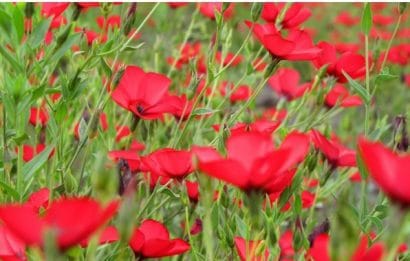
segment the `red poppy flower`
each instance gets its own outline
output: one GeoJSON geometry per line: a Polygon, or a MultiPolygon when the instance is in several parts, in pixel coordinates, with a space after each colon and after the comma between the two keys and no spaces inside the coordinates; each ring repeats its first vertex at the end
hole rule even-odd
{"type": "Polygon", "coordinates": [[[193,106],[193,102],[187,99],[185,94],[181,96],[171,95],[166,95],[166,98],[164,98],[164,104],[166,101],[168,108],[169,106],[169,112],[178,120],[182,119],[183,120],[187,120],[191,114],[192,112],[193,106]]]}
{"type": "Polygon", "coordinates": [[[98,16],[96,19],[96,21],[100,29],[106,30],[109,28],[113,29],[116,28],[120,28],[121,24],[121,17],[118,15],[111,15],[113,16],[109,16],[106,20],[103,16],[98,16]]]}
{"type": "Polygon", "coordinates": [[[368,171],[371,176],[380,188],[392,199],[406,205],[410,204],[410,177],[407,172],[410,168],[410,155],[398,155],[379,142],[372,142],[360,137],[358,145],[359,152],[368,171]]]}
{"type": "Polygon", "coordinates": [[[63,15],[59,15],[61,16],[54,17],[50,25],[50,29],[57,29],[61,27],[62,26],[67,24],[67,20],[65,16],[63,15]]]}
{"type": "Polygon", "coordinates": [[[35,108],[31,108],[30,111],[29,122],[34,126],[38,125],[44,126],[47,124],[49,117],[47,110],[44,108],[43,107],[39,108],[33,107],[35,108]]]}
{"type": "Polygon", "coordinates": [[[120,142],[123,138],[128,137],[130,134],[131,136],[131,131],[129,127],[125,125],[123,126],[116,126],[116,128],[115,128],[117,132],[115,140],[116,142],[120,142]]]}
{"type": "MultiPolygon", "coordinates": [[[[206,3],[198,3],[200,13],[206,17],[207,17],[214,20],[215,18],[215,12],[217,11],[221,13],[222,11],[223,3],[221,2],[215,3],[210,2],[206,3]]],[[[229,19],[232,16],[234,4],[232,3],[230,3],[228,8],[227,8],[223,14],[223,15],[225,19],[229,19]]]]}
{"type": "Polygon", "coordinates": [[[328,93],[325,98],[325,105],[331,108],[337,105],[341,106],[342,107],[354,107],[362,105],[362,101],[359,95],[350,95],[348,91],[344,86],[340,84],[336,84],[328,93]]]}
{"type": "Polygon", "coordinates": [[[387,26],[393,23],[394,23],[395,19],[391,16],[387,16],[379,14],[375,14],[371,17],[373,18],[373,22],[375,25],[382,26],[387,26]]]}
{"type": "Polygon", "coordinates": [[[61,198],[51,203],[48,209],[43,213],[36,213],[30,204],[13,204],[0,206],[0,218],[8,229],[17,237],[26,244],[40,247],[44,247],[44,233],[48,230],[54,230],[58,247],[63,250],[80,243],[83,239],[88,237],[108,221],[115,213],[118,207],[118,202],[113,202],[103,209],[97,201],[87,198],[61,198]]]}
{"type": "MultiPolygon", "coordinates": [[[[117,230],[114,226],[109,226],[105,228],[100,235],[98,240],[98,244],[100,245],[112,243],[117,241],[120,239],[119,234],[117,230]]],[[[91,238],[87,238],[89,239],[84,239],[84,240],[80,242],[81,247],[83,247],[83,248],[87,247],[89,243],[91,238]]]]}
{"type": "Polygon", "coordinates": [[[198,158],[200,170],[211,176],[236,186],[247,192],[253,190],[261,190],[268,193],[280,192],[290,184],[293,178],[294,174],[293,168],[304,159],[309,149],[309,140],[307,136],[297,132],[293,132],[288,135],[278,149],[275,149],[270,136],[259,132],[251,131],[253,132],[244,132],[232,135],[227,139],[227,158],[222,158],[214,149],[207,147],[197,147],[192,149],[198,158]]]}
{"type": "Polygon", "coordinates": [[[0,259],[6,261],[11,260],[9,261],[27,260],[27,258],[25,252],[25,244],[5,227],[4,225],[0,225],[0,259]]]}
{"type": "Polygon", "coordinates": [[[313,244],[307,253],[307,260],[320,261],[330,261],[331,259],[330,260],[329,248],[330,238],[328,234],[320,234],[314,239],[313,244]]]}
{"type": "Polygon", "coordinates": [[[239,55],[235,57],[236,56],[232,53],[228,53],[224,56],[226,57],[222,57],[222,52],[220,51],[218,51],[215,57],[218,64],[222,63],[223,66],[227,66],[228,64],[233,67],[234,67],[240,64],[243,59],[243,57],[239,55]]]}
{"type": "Polygon", "coordinates": [[[113,100],[122,107],[132,112],[137,116],[144,119],[149,119],[149,120],[161,118],[163,114],[170,111],[170,107],[162,101],[166,96],[169,87],[171,83],[171,80],[165,76],[157,73],[151,72],[146,73],[140,68],[136,66],[128,66],[125,70],[117,87],[113,92],[112,95],[113,100]]]}
{"type": "MultiPolygon", "coordinates": [[[[45,149],[45,145],[43,144],[39,144],[35,146],[32,146],[24,144],[23,147],[23,159],[26,163],[27,162],[33,159],[33,157],[34,157],[40,153],[45,149]]],[[[16,152],[18,152],[18,150],[16,147],[16,152]]]]}
{"type": "Polygon", "coordinates": [[[136,256],[139,256],[143,258],[158,258],[170,256],[179,255],[184,253],[190,249],[190,245],[182,239],[171,239],[168,231],[166,227],[161,223],[151,219],[143,221],[140,227],[134,231],[129,243],[136,256]]]}
{"type": "MultiPolygon", "coordinates": [[[[304,7],[304,5],[300,3],[293,3],[286,12],[281,23],[281,27],[288,29],[297,27],[305,21],[311,16],[311,12],[309,8],[304,7]]],[[[262,11],[261,16],[266,22],[276,24],[276,20],[279,14],[283,9],[285,4],[281,3],[275,4],[277,3],[264,3],[262,11]]]]}
{"type": "Polygon", "coordinates": [[[176,9],[187,5],[190,3],[186,2],[167,2],[168,6],[172,8],[172,9],[176,9]]]}
{"type": "Polygon", "coordinates": [[[382,260],[383,255],[384,251],[384,247],[383,244],[379,243],[375,243],[369,247],[368,244],[368,240],[366,235],[362,236],[360,242],[353,255],[351,259],[351,261],[378,261],[382,260]]]}
{"type": "Polygon", "coordinates": [[[188,175],[193,171],[192,160],[192,156],[190,151],[181,150],[177,150],[169,148],[163,148],[155,151],[148,155],[143,157],[142,160],[145,169],[154,174],[167,177],[169,178],[182,179],[188,175]]]}
{"type": "Polygon", "coordinates": [[[68,7],[71,4],[69,3],[63,3],[65,2],[57,3],[51,3],[53,2],[48,3],[44,2],[43,4],[42,2],[41,14],[46,17],[57,17],[61,15],[68,7]]]}
{"type": "Polygon", "coordinates": [[[365,75],[365,58],[361,55],[355,53],[349,52],[345,52],[339,57],[337,57],[336,47],[326,42],[321,42],[317,45],[323,50],[316,60],[312,61],[316,68],[319,68],[326,64],[328,65],[327,70],[327,74],[335,77],[341,83],[347,82],[347,80],[343,74],[343,71],[351,77],[351,78],[356,79],[361,77],[365,75]]]}
{"type": "Polygon", "coordinates": [[[300,97],[311,87],[310,83],[299,84],[300,76],[298,71],[290,68],[281,68],[273,75],[269,78],[268,82],[270,87],[279,94],[285,97],[289,101],[294,100],[300,97]]]}
{"type": "Polygon", "coordinates": [[[172,65],[175,62],[176,69],[181,69],[184,64],[188,64],[190,60],[191,59],[199,55],[201,50],[201,45],[200,41],[195,43],[187,43],[182,47],[180,56],[176,62],[175,61],[175,58],[171,57],[168,57],[167,60],[168,64],[172,65]]]}
{"type": "Polygon", "coordinates": [[[282,234],[279,240],[279,246],[281,251],[280,254],[280,260],[283,261],[292,261],[295,254],[295,253],[293,245],[293,234],[291,230],[288,230],[282,234]]]}
{"type": "Polygon", "coordinates": [[[230,94],[229,100],[230,98],[231,103],[234,103],[238,101],[244,101],[248,100],[251,95],[251,89],[249,86],[245,85],[241,85],[235,88],[233,84],[225,81],[226,82],[223,82],[220,88],[221,95],[224,96],[228,94],[230,94]],[[234,89],[236,90],[232,92],[233,88],[234,89]]]}
{"type": "Polygon", "coordinates": [[[312,130],[310,133],[313,142],[316,148],[320,150],[321,153],[325,156],[329,163],[333,167],[356,167],[356,154],[355,150],[349,149],[340,143],[340,142],[335,135],[330,139],[328,139],[317,130],[312,130]]]}
{"type": "Polygon", "coordinates": [[[199,199],[199,184],[196,182],[186,181],[185,183],[187,191],[188,196],[190,200],[196,203],[199,199]]]}
{"type": "Polygon", "coordinates": [[[258,253],[259,248],[263,242],[264,241],[250,241],[246,242],[246,240],[240,237],[236,237],[234,238],[235,246],[241,261],[256,261],[269,260],[269,256],[270,254],[268,249],[265,249],[265,251],[261,253],[258,253]],[[249,253],[247,253],[247,244],[248,246],[249,253]]]}
{"type": "Polygon", "coordinates": [[[114,150],[109,152],[108,155],[112,160],[118,161],[121,159],[126,161],[132,171],[139,171],[141,166],[141,159],[139,155],[138,154],[138,150],[132,149],[128,150],[114,150]]]}
{"type": "Polygon", "coordinates": [[[336,16],[336,20],[335,18],[336,23],[341,24],[346,26],[351,27],[359,23],[360,22],[360,18],[358,17],[354,17],[349,13],[351,12],[345,11],[341,11],[337,17],[336,16]]]}
{"type": "Polygon", "coordinates": [[[35,212],[39,212],[40,208],[47,209],[49,205],[49,201],[50,191],[48,188],[43,188],[35,192],[30,195],[27,201],[27,205],[31,205],[33,209],[35,212]]]}

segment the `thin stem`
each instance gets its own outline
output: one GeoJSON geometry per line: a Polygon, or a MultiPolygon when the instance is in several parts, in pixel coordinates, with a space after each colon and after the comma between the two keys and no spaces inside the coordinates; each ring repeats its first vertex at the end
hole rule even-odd
{"type": "Polygon", "coordinates": [[[397,33],[401,22],[402,16],[402,14],[400,14],[397,21],[395,28],[392,35],[390,39],[385,53],[384,56],[382,64],[380,68],[380,72],[383,71],[386,61],[394,39],[397,33]]]}

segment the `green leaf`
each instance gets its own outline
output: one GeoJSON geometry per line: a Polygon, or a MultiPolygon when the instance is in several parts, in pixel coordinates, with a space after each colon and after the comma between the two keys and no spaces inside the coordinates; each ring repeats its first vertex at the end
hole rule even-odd
{"type": "Polygon", "coordinates": [[[1,44],[0,46],[0,53],[11,65],[15,70],[21,73],[25,72],[24,71],[23,66],[17,62],[17,61],[14,57],[9,54],[9,51],[5,50],[5,49],[1,44]]]}
{"type": "Polygon", "coordinates": [[[104,73],[110,78],[111,78],[112,74],[111,68],[110,67],[107,63],[104,58],[103,59],[101,56],[100,61],[102,65],[102,67],[101,67],[104,73]]]}
{"type": "Polygon", "coordinates": [[[68,37],[67,39],[59,48],[53,55],[49,60],[50,61],[54,62],[58,62],[68,50],[80,39],[81,35],[80,36],[79,32],[68,37]]]}
{"type": "Polygon", "coordinates": [[[16,6],[13,11],[12,19],[14,27],[15,27],[17,39],[17,43],[21,43],[22,39],[24,35],[24,17],[23,13],[19,7],[17,6],[16,6]]]}
{"type": "Polygon", "coordinates": [[[25,182],[29,181],[29,180],[37,171],[41,169],[41,167],[45,164],[49,157],[53,149],[54,149],[53,146],[48,146],[39,154],[30,161],[24,165],[23,169],[23,173],[25,182]]]}
{"type": "Polygon", "coordinates": [[[209,115],[219,111],[220,110],[215,110],[208,108],[198,108],[193,111],[192,116],[207,115],[209,115]]]}
{"type": "Polygon", "coordinates": [[[365,35],[369,35],[371,29],[372,23],[372,17],[371,8],[369,3],[365,3],[364,6],[364,11],[363,11],[361,24],[362,30],[363,31],[365,35]]]}
{"type": "Polygon", "coordinates": [[[37,48],[44,40],[46,34],[50,26],[51,20],[52,19],[44,19],[37,25],[36,25],[34,30],[30,38],[29,45],[33,48],[37,48]]]}
{"type": "Polygon", "coordinates": [[[385,68],[380,74],[376,76],[376,83],[378,83],[382,82],[387,81],[398,78],[399,77],[398,75],[394,75],[390,74],[389,69],[387,68],[385,68]]]}
{"type": "Polygon", "coordinates": [[[367,104],[369,104],[371,97],[367,89],[353,79],[346,73],[343,70],[342,72],[343,74],[347,79],[349,83],[349,84],[355,91],[365,102],[367,104]]]}
{"type": "Polygon", "coordinates": [[[15,201],[19,201],[20,199],[20,194],[13,188],[7,184],[2,181],[0,181],[0,186],[6,193],[8,195],[12,196],[15,201]]]}

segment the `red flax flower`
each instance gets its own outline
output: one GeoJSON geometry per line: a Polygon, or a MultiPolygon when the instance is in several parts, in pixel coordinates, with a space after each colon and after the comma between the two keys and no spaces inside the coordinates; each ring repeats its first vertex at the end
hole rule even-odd
{"type": "Polygon", "coordinates": [[[46,109],[42,107],[38,108],[34,107],[30,109],[30,111],[29,122],[34,126],[38,125],[38,124],[42,126],[43,127],[47,124],[49,117],[48,113],[46,109]]]}
{"type": "Polygon", "coordinates": [[[404,205],[410,205],[410,177],[409,173],[410,165],[410,155],[399,155],[389,149],[379,142],[372,142],[360,137],[358,145],[359,152],[363,161],[369,172],[369,173],[381,189],[392,199],[399,202],[404,205]]]}
{"type": "MultiPolygon", "coordinates": [[[[305,21],[311,16],[311,12],[309,8],[304,7],[304,5],[300,3],[293,3],[288,10],[287,10],[283,19],[281,22],[281,26],[288,29],[297,27],[305,21]]],[[[276,23],[277,18],[280,13],[285,5],[284,3],[275,4],[277,3],[264,3],[262,11],[261,16],[266,22],[271,23],[276,23]]]]}
{"type": "Polygon", "coordinates": [[[310,134],[311,134],[312,140],[316,148],[318,148],[332,166],[333,167],[356,167],[356,152],[353,150],[346,147],[340,143],[340,142],[335,135],[331,139],[327,139],[323,134],[316,130],[312,130],[310,134]]]}
{"type": "Polygon", "coordinates": [[[327,74],[335,77],[338,82],[342,83],[347,82],[347,78],[343,75],[343,71],[351,77],[351,78],[356,79],[361,77],[365,75],[365,59],[362,55],[351,52],[347,52],[343,53],[339,58],[337,55],[336,47],[326,42],[321,42],[317,45],[322,49],[320,56],[316,60],[312,61],[316,68],[319,68],[326,64],[328,65],[327,70],[327,74]]]}
{"type": "Polygon", "coordinates": [[[250,241],[246,242],[243,238],[239,237],[235,237],[234,242],[235,242],[235,246],[236,248],[241,261],[256,261],[269,260],[269,256],[270,254],[268,249],[266,249],[263,252],[259,250],[259,247],[263,247],[260,245],[264,242],[262,241],[250,241]],[[247,252],[247,247],[249,250],[249,255],[247,252]]]}
{"type": "Polygon", "coordinates": [[[308,61],[316,59],[321,52],[321,48],[315,47],[310,36],[306,31],[300,30],[290,30],[286,38],[285,39],[273,24],[259,24],[246,21],[247,26],[251,29],[253,24],[253,32],[260,43],[268,50],[272,57],[281,60],[302,61],[306,60],[308,61]]]}
{"type": "Polygon", "coordinates": [[[171,239],[168,231],[166,227],[161,223],[151,219],[149,219],[142,222],[141,226],[135,230],[130,240],[129,244],[136,256],[144,258],[158,258],[182,254],[190,249],[190,245],[182,239],[171,239]]]}
{"type": "Polygon", "coordinates": [[[163,114],[169,111],[167,104],[164,101],[170,85],[171,84],[171,80],[165,76],[154,72],[145,72],[140,68],[136,66],[128,66],[125,70],[123,75],[116,89],[113,91],[112,96],[113,100],[122,107],[134,113],[138,117],[149,120],[161,118],[163,114]]]}
{"type": "Polygon", "coordinates": [[[188,175],[193,171],[192,160],[192,156],[190,151],[181,150],[177,150],[169,148],[163,148],[165,149],[160,149],[142,158],[142,162],[144,165],[144,169],[148,170],[155,175],[164,176],[169,178],[182,179],[188,175]]]}
{"type": "Polygon", "coordinates": [[[300,97],[311,87],[310,83],[299,84],[300,79],[300,75],[298,71],[290,68],[280,68],[275,74],[271,76],[268,82],[271,88],[278,93],[283,96],[289,101],[294,100],[300,97]]]}
{"type": "Polygon", "coordinates": [[[0,260],[11,260],[9,261],[18,260],[27,260],[25,253],[25,244],[20,240],[16,237],[8,230],[2,225],[0,225],[0,260]]]}
{"type": "Polygon", "coordinates": [[[334,107],[338,104],[342,107],[354,107],[362,105],[362,101],[359,95],[350,95],[348,91],[344,86],[340,84],[336,84],[327,94],[325,98],[325,105],[330,108],[334,107]]]}
{"type": "Polygon", "coordinates": [[[62,250],[67,249],[79,243],[83,240],[87,238],[103,225],[115,214],[118,207],[118,201],[111,202],[107,207],[103,207],[95,200],[88,198],[62,198],[49,204],[49,207],[42,213],[36,212],[31,203],[19,204],[9,204],[0,206],[0,218],[7,229],[8,229],[18,238],[27,245],[44,247],[44,236],[45,232],[50,230],[54,232],[58,247],[62,250]]]}
{"type": "Polygon", "coordinates": [[[193,149],[198,158],[200,170],[209,175],[238,187],[247,192],[258,190],[268,193],[280,192],[290,184],[294,175],[294,168],[304,159],[309,149],[309,138],[304,134],[293,132],[289,134],[278,149],[275,149],[270,136],[256,131],[244,132],[234,134],[227,139],[227,157],[223,159],[213,148],[205,147],[198,147],[193,149]]]}

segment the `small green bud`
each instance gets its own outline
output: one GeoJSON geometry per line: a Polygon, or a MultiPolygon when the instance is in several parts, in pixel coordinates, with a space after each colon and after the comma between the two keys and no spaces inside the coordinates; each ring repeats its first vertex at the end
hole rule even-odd
{"type": "Polygon", "coordinates": [[[407,6],[407,3],[405,2],[400,2],[399,5],[399,12],[401,16],[403,13],[404,13],[407,6]]]}

